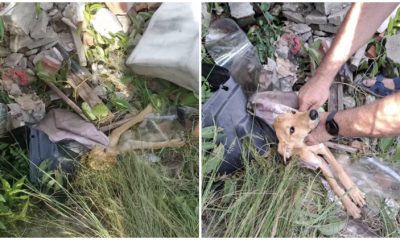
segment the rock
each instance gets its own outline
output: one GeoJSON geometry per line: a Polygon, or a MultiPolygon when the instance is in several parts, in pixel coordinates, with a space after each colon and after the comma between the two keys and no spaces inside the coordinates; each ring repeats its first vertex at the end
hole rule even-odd
{"type": "Polygon", "coordinates": [[[313,34],[317,36],[323,37],[327,36],[327,33],[323,32],[324,31],[315,30],[314,29],[313,34]]]}
{"type": "Polygon", "coordinates": [[[2,16],[3,20],[11,34],[16,35],[28,35],[31,27],[32,26],[32,22],[35,18],[34,3],[18,2],[20,3],[10,3],[7,7],[0,11],[0,16],[2,16]]]}
{"type": "Polygon", "coordinates": [[[84,21],[84,13],[85,3],[81,2],[71,2],[65,7],[62,13],[62,15],[72,21],[72,23],[76,26],[79,24],[77,23],[84,21]]]}
{"type": "Polygon", "coordinates": [[[39,50],[38,48],[30,50],[26,52],[25,51],[25,56],[30,56],[37,53],[39,50]]]}
{"type": "Polygon", "coordinates": [[[350,6],[349,6],[345,8],[336,13],[334,13],[328,16],[328,20],[329,24],[338,25],[336,26],[340,25],[343,21],[346,15],[350,8],[350,6]]]}
{"type": "Polygon", "coordinates": [[[129,17],[125,15],[120,15],[122,16],[117,16],[117,18],[119,22],[122,26],[123,31],[124,33],[128,33],[130,27],[132,23],[129,17]]]}
{"type": "Polygon", "coordinates": [[[367,94],[365,98],[365,104],[368,104],[374,102],[376,99],[376,97],[372,95],[368,94],[367,94]]]}
{"type": "Polygon", "coordinates": [[[9,49],[4,47],[0,46],[0,57],[7,57],[11,52],[9,49]]]}
{"type": "Polygon", "coordinates": [[[113,14],[118,15],[124,15],[131,9],[134,4],[133,2],[107,2],[105,3],[107,7],[113,14]]]}
{"type": "Polygon", "coordinates": [[[45,45],[41,47],[41,51],[50,49],[55,46],[58,42],[56,41],[54,42],[50,42],[50,43],[45,45]]]}
{"type": "Polygon", "coordinates": [[[301,24],[294,24],[289,27],[289,29],[293,31],[294,33],[300,35],[298,34],[302,34],[306,33],[311,32],[311,28],[306,24],[305,24],[299,23],[301,24]]]}
{"type": "Polygon", "coordinates": [[[229,5],[231,16],[236,19],[240,19],[254,16],[255,14],[252,4],[247,2],[239,3],[234,3],[230,2],[229,5]]]}
{"type": "Polygon", "coordinates": [[[289,51],[289,47],[287,46],[278,46],[280,47],[276,48],[276,54],[280,57],[285,59],[288,58],[289,51]]]}
{"type": "Polygon", "coordinates": [[[74,24],[69,18],[63,17],[62,16],[61,21],[67,25],[68,26],[74,29],[75,30],[77,30],[77,25],[74,24]]]}
{"type": "Polygon", "coordinates": [[[286,11],[282,11],[283,16],[287,18],[290,22],[291,21],[298,23],[304,23],[305,21],[304,16],[303,18],[302,14],[294,12],[286,11]]]}
{"type": "Polygon", "coordinates": [[[334,25],[329,24],[325,24],[323,25],[319,25],[319,29],[322,31],[330,33],[336,33],[339,27],[334,25]]]}
{"type": "Polygon", "coordinates": [[[15,97],[21,96],[22,94],[22,92],[20,88],[16,83],[12,83],[10,88],[8,92],[11,95],[15,97]]]}
{"type": "Polygon", "coordinates": [[[53,42],[57,42],[58,40],[58,35],[54,32],[52,28],[48,27],[46,31],[47,32],[43,39],[33,40],[28,37],[22,37],[22,39],[16,38],[14,40],[13,47],[11,48],[15,47],[15,49],[19,49],[24,47],[28,47],[30,49],[34,49],[48,44],[53,42]]]}
{"type": "Polygon", "coordinates": [[[43,9],[41,10],[48,11],[52,9],[54,4],[51,2],[40,2],[40,7],[43,9]]]}
{"type": "Polygon", "coordinates": [[[282,8],[283,11],[297,12],[303,7],[303,3],[283,3],[282,8]]]}
{"type": "Polygon", "coordinates": [[[16,67],[19,62],[20,62],[24,55],[20,53],[13,53],[9,55],[5,60],[4,67],[16,67]]]}
{"type": "Polygon", "coordinates": [[[27,35],[13,35],[10,40],[10,50],[15,53],[19,51],[22,48],[26,47],[34,41],[27,35]]]}
{"type": "Polygon", "coordinates": [[[69,28],[65,23],[60,20],[62,19],[56,21],[52,21],[51,24],[51,25],[54,31],[57,33],[67,32],[69,28]]]}
{"type": "Polygon", "coordinates": [[[306,33],[300,35],[300,37],[303,42],[307,42],[308,40],[309,39],[310,39],[312,35],[311,30],[310,32],[306,32],[306,33]]]}
{"type": "Polygon", "coordinates": [[[399,64],[400,62],[400,34],[399,34],[392,36],[388,36],[386,39],[386,43],[385,45],[387,57],[389,59],[395,63],[399,64]]]}
{"type": "Polygon", "coordinates": [[[274,90],[281,90],[279,91],[289,92],[293,91],[292,87],[297,80],[296,73],[297,75],[297,66],[294,64],[288,59],[283,59],[278,57],[276,62],[277,66],[277,68],[278,84],[274,84],[274,90]]]}
{"type": "Polygon", "coordinates": [[[93,90],[96,94],[98,96],[103,99],[106,99],[107,97],[107,90],[104,86],[100,85],[98,86],[96,86],[93,90]]]}
{"type": "Polygon", "coordinates": [[[65,50],[69,52],[73,50],[74,50],[74,44],[72,34],[69,32],[63,32],[58,34],[59,36],[59,43],[65,50]]]}
{"type": "Polygon", "coordinates": [[[355,99],[353,97],[349,96],[344,96],[343,99],[343,103],[346,109],[354,108],[356,105],[355,99]]]}
{"type": "Polygon", "coordinates": [[[57,2],[55,3],[57,8],[61,11],[63,11],[68,4],[68,2],[57,2]]]}
{"type": "Polygon", "coordinates": [[[26,69],[27,67],[27,58],[25,57],[23,57],[19,62],[16,67],[17,67],[21,69],[26,69]]]}
{"type": "Polygon", "coordinates": [[[48,16],[50,17],[54,17],[58,12],[59,14],[59,10],[55,8],[55,9],[52,10],[48,12],[48,16]]]}
{"type": "Polygon", "coordinates": [[[108,34],[111,33],[115,33],[123,31],[123,29],[121,25],[116,16],[111,13],[108,9],[104,8],[98,10],[93,18],[92,23],[93,26],[96,31],[97,32],[104,37],[110,38],[112,37],[108,34]]]}
{"type": "Polygon", "coordinates": [[[327,17],[324,15],[316,11],[311,12],[313,13],[308,14],[305,18],[305,23],[309,25],[310,24],[327,24],[327,17]]]}
{"type": "Polygon", "coordinates": [[[253,7],[251,3],[229,3],[229,5],[231,12],[231,16],[236,19],[239,25],[239,26],[244,27],[255,23],[255,19],[254,17],[255,13],[253,9],[253,7]]]}
{"type": "Polygon", "coordinates": [[[30,34],[31,38],[35,39],[35,40],[43,38],[45,36],[46,36],[48,21],[49,23],[49,18],[46,12],[44,11],[42,11],[37,20],[34,20],[32,27],[30,30],[30,34]]]}
{"type": "Polygon", "coordinates": [[[315,8],[321,13],[325,15],[327,15],[338,12],[349,5],[351,4],[349,3],[331,2],[318,2],[320,3],[315,3],[315,8]]]}
{"type": "Polygon", "coordinates": [[[24,122],[29,123],[36,123],[43,119],[45,115],[45,105],[41,99],[37,96],[34,94],[23,94],[22,96],[15,98],[16,103],[18,104],[20,109],[22,113],[24,122]]]}

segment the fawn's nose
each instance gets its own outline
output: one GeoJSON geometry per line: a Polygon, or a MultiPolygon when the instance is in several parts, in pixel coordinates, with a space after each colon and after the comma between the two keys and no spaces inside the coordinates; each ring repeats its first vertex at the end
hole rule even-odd
{"type": "Polygon", "coordinates": [[[311,120],[316,120],[319,116],[318,112],[317,111],[313,109],[313,110],[310,111],[309,116],[311,120]]]}

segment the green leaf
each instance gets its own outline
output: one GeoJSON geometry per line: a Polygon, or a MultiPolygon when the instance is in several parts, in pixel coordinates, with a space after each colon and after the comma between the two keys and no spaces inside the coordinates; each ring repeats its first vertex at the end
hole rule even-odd
{"type": "Polygon", "coordinates": [[[2,203],[6,202],[6,201],[2,194],[0,194],[0,202],[4,202],[2,203]]]}
{"type": "Polygon", "coordinates": [[[222,144],[220,144],[215,150],[212,154],[210,158],[205,159],[203,167],[203,175],[207,175],[212,172],[217,170],[217,169],[220,165],[223,159],[224,153],[224,145],[222,144]]]}
{"type": "Polygon", "coordinates": [[[21,188],[24,184],[26,176],[25,178],[25,176],[23,177],[16,182],[13,187],[15,189],[21,189],[21,188]]]}
{"type": "Polygon", "coordinates": [[[1,180],[2,184],[2,188],[7,192],[11,190],[11,187],[7,180],[6,180],[2,178],[1,180]]]}
{"type": "Polygon", "coordinates": [[[5,34],[5,26],[3,18],[0,16],[0,42],[3,42],[5,34]]]}
{"type": "Polygon", "coordinates": [[[393,144],[395,140],[395,138],[393,137],[388,137],[386,138],[381,138],[378,145],[381,151],[383,152],[387,152],[389,149],[393,144]]]}
{"type": "Polygon", "coordinates": [[[372,77],[374,77],[378,74],[379,70],[379,66],[378,66],[377,62],[374,62],[373,64],[373,68],[371,73],[372,77]]]}
{"type": "Polygon", "coordinates": [[[83,102],[81,106],[83,113],[92,121],[96,120],[97,119],[95,115],[93,113],[91,108],[88,103],[84,102],[83,102]]]}
{"type": "Polygon", "coordinates": [[[95,115],[97,119],[101,119],[108,116],[109,112],[109,110],[105,104],[96,104],[92,110],[93,115],[95,115]]]}
{"type": "Polygon", "coordinates": [[[338,222],[331,223],[324,225],[318,226],[317,228],[320,232],[322,234],[326,236],[331,236],[336,234],[340,232],[346,225],[346,221],[340,221],[338,222]]]}
{"type": "Polygon", "coordinates": [[[0,222],[0,230],[7,230],[7,229],[3,222],[1,220],[0,222]]]}

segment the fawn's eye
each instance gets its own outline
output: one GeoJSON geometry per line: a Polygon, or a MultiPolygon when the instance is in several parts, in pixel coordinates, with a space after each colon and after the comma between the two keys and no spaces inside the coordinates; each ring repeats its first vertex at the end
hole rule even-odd
{"type": "Polygon", "coordinates": [[[291,136],[295,131],[295,128],[294,127],[290,127],[290,132],[291,136]]]}
{"type": "Polygon", "coordinates": [[[296,112],[294,111],[291,112],[292,114],[296,114],[296,112]]]}

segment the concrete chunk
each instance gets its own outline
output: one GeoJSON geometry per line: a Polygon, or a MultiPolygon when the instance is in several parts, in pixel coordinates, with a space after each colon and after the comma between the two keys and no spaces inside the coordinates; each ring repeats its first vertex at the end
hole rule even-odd
{"type": "Polygon", "coordinates": [[[0,15],[3,19],[7,27],[11,34],[20,35],[28,35],[32,24],[32,20],[35,18],[34,3],[19,2],[21,3],[9,3],[9,5],[1,11],[0,10],[0,15]]]}
{"type": "Polygon", "coordinates": [[[350,3],[331,2],[318,2],[320,3],[315,3],[315,6],[317,10],[321,13],[325,15],[327,15],[338,12],[344,8],[350,5],[350,3]]]}
{"type": "Polygon", "coordinates": [[[339,27],[334,25],[329,24],[325,24],[323,25],[319,25],[319,29],[322,31],[330,33],[336,33],[339,27]]]}
{"type": "Polygon", "coordinates": [[[304,23],[305,21],[304,16],[303,18],[302,14],[295,12],[286,11],[282,11],[283,16],[287,18],[290,22],[291,21],[298,23],[304,23]]]}
{"type": "Polygon", "coordinates": [[[16,67],[23,57],[24,55],[20,53],[13,53],[9,55],[5,60],[4,66],[7,67],[16,67]]]}
{"type": "Polygon", "coordinates": [[[308,24],[327,24],[327,18],[326,16],[322,14],[317,11],[313,11],[312,13],[308,14],[305,18],[305,23],[308,24]]]}
{"type": "Polygon", "coordinates": [[[30,36],[34,39],[40,39],[44,37],[46,35],[48,22],[49,22],[49,18],[46,12],[44,11],[43,10],[37,19],[35,18],[32,23],[33,24],[30,30],[30,36]]]}
{"type": "Polygon", "coordinates": [[[252,3],[245,2],[241,3],[237,2],[239,3],[229,3],[230,10],[231,16],[235,18],[236,19],[246,18],[249,17],[254,16],[255,13],[251,4],[252,3]]]}
{"type": "Polygon", "coordinates": [[[387,54],[388,59],[392,60],[395,63],[399,64],[400,62],[400,34],[398,34],[396,35],[387,37],[387,38],[385,46],[387,54]]]}
{"type": "Polygon", "coordinates": [[[343,21],[347,13],[350,8],[350,5],[342,10],[336,13],[334,13],[329,16],[328,15],[328,20],[329,24],[338,25],[340,25],[343,21]]]}

